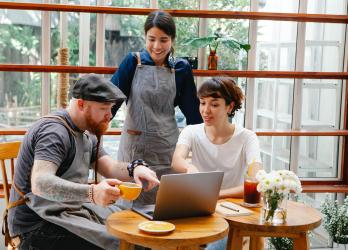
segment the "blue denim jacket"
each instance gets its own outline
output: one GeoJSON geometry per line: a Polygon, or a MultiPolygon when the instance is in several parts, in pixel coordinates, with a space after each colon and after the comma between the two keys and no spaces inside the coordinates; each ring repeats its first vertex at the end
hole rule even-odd
{"type": "MultiPolygon", "coordinates": [[[[189,64],[186,60],[182,59],[176,59],[175,62],[169,60],[167,63],[170,67],[175,69],[176,91],[176,97],[174,102],[174,106],[179,106],[183,114],[185,115],[187,124],[195,124],[202,123],[202,119],[199,112],[199,101],[197,97],[197,93],[191,68],[189,64]]],[[[136,55],[133,53],[129,53],[125,58],[120,65],[119,69],[115,72],[111,79],[111,80],[117,87],[121,89],[123,93],[127,96],[127,101],[129,96],[131,88],[132,81],[136,70],[137,62],[136,55]]],[[[144,65],[156,65],[145,48],[140,53],[141,63],[144,65]]],[[[118,105],[117,110],[120,105],[118,105]]]]}

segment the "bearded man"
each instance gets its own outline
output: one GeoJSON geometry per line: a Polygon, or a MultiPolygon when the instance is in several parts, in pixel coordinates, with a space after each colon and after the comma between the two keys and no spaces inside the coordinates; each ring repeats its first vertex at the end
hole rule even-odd
{"type": "Polygon", "coordinates": [[[107,216],[120,209],[113,204],[120,196],[120,191],[116,186],[123,181],[129,181],[134,177],[135,182],[141,185],[143,180],[148,182],[147,189],[151,189],[159,183],[155,173],[147,167],[146,163],[139,160],[129,164],[115,161],[99,145],[101,135],[104,134],[112,117],[111,108],[126,99],[122,92],[109,81],[94,74],[89,74],[79,79],[72,89],[72,98],[67,109],[58,111],[48,116],[42,117],[29,129],[23,140],[16,164],[15,173],[10,195],[10,203],[7,222],[11,239],[20,239],[19,249],[42,249],[46,250],[61,249],[118,249],[118,240],[106,232],[105,221],[107,216]],[[106,178],[98,183],[88,185],[89,170],[94,167],[97,172],[106,178]]]}

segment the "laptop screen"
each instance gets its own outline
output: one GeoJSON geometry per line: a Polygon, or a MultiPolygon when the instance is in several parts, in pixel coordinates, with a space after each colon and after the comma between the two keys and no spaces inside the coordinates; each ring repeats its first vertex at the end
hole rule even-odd
{"type": "Polygon", "coordinates": [[[213,172],[206,172],[187,174],[179,174],[163,175],[161,178],[161,182],[157,194],[155,206],[133,207],[132,209],[148,218],[156,220],[163,220],[188,217],[208,215],[214,213],[224,173],[220,171],[215,171],[213,172]]]}

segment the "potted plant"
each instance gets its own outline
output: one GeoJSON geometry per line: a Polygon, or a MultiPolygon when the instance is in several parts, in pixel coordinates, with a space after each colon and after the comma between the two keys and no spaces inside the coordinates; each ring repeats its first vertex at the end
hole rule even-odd
{"type": "Polygon", "coordinates": [[[285,237],[271,237],[269,240],[270,244],[277,250],[293,250],[293,239],[285,237]]]}
{"type": "Polygon", "coordinates": [[[327,231],[329,235],[335,243],[345,245],[345,250],[348,243],[348,197],[346,197],[342,205],[339,205],[337,200],[335,201],[330,201],[327,197],[325,200],[321,207],[322,207],[322,212],[324,219],[324,227],[327,231]]]}
{"type": "Polygon", "coordinates": [[[195,38],[186,39],[183,43],[182,45],[187,46],[191,46],[196,49],[201,48],[208,46],[209,47],[208,68],[210,70],[216,70],[217,68],[218,57],[216,54],[218,48],[220,44],[228,48],[238,50],[245,50],[247,53],[250,48],[250,45],[248,44],[238,42],[237,40],[229,36],[222,34],[221,29],[222,28],[218,28],[214,33],[214,35],[212,36],[201,37],[195,38]]]}

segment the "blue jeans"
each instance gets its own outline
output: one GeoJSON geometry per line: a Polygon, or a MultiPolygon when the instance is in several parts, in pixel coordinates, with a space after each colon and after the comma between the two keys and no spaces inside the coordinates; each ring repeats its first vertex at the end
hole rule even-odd
{"type": "Polygon", "coordinates": [[[209,243],[207,247],[206,246],[205,250],[225,250],[227,245],[227,237],[224,238],[224,239],[216,241],[212,243],[209,243]]]}
{"type": "Polygon", "coordinates": [[[47,222],[42,226],[30,232],[23,234],[21,238],[21,243],[19,247],[19,250],[74,250],[78,249],[89,250],[99,250],[103,249],[83,239],[61,227],[51,223],[47,222]]]}

